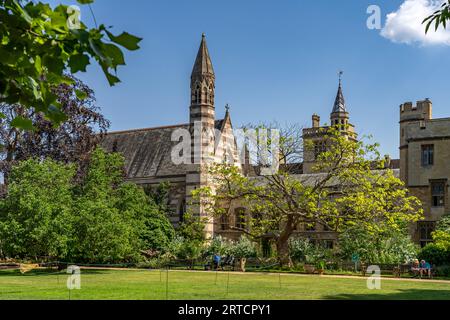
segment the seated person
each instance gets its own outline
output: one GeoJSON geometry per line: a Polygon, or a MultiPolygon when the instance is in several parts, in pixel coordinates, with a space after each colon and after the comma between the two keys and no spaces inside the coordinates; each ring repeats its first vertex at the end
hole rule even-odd
{"type": "Polygon", "coordinates": [[[221,258],[221,256],[217,254],[215,254],[213,258],[214,268],[216,270],[218,270],[220,266],[221,258]]]}
{"type": "Polygon", "coordinates": [[[416,260],[413,260],[411,268],[411,273],[412,271],[413,276],[418,276],[420,273],[420,263],[418,259],[414,259],[416,260]]]}
{"type": "Polygon", "coordinates": [[[425,273],[428,277],[431,277],[431,267],[430,263],[429,263],[424,260],[423,259],[420,263],[420,274],[422,277],[425,273]]]}

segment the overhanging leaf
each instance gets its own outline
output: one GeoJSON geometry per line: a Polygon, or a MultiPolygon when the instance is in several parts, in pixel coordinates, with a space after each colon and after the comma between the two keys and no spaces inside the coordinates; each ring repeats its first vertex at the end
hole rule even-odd
{"type": "Polygon", "coordinates": [[[129,50],[137,50],[140,48],[138,44],[142,41],[142,38],[137,37],[130,34],[126,32],[124,32],[120,35],[119,36],[115,36],[110,32],[106,30],[106,32],[111,41],[124,47],[129,50]]]}

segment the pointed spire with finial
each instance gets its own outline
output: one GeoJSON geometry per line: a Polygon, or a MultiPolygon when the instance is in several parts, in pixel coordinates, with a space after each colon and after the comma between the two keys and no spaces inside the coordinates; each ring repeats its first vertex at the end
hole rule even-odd
{"type": "Polygon", "coordinates": [[[192,72],[192,77],[197,76],[207,75],[214,76],[214,72],[212,63],[210,57],[206,42],[206,36],[203,32],[200,46],[192,72]]]}
{"type": "Polygon", "coordinates": [[[226,110],[225,114],[224,121],[225,122],[230,120],[230,107],[228,103],[225,106],[225,112],[226,110]]]}
{"type": "Polygon", "coordinates": [[[337,94],[333,108],[332,113],[347,113],[345,101],[342,88],[342,81],[343,71],[340,71],[339,74],[339,85],[337,94]]]}

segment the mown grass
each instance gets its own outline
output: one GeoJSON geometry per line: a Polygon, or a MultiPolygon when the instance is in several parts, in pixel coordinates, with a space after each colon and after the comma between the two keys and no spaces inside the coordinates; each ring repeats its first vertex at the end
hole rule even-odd
{"type": "Polygon", "coordinates": [[[81,279],[81,290],[74,290],[69,293],[66,284],[68,275],[64,273],[52,273],[36,271],[23,275],[16,271],[0,271],[0,299],[53,300],[89,300],[163,300],[167,298],[171,300],[190,300],[229,299],[234,300],[319,299],[398,299],[429,300],[450,299],[450,283],[440,283],[382,280],[382,290],[368,290],[365,278],[358,278],[350,279],[300,275],[279,274],[244,274],[221,272],[201,272],[142,270],[117,271],[105,270],[82,270],[81,279]]]}

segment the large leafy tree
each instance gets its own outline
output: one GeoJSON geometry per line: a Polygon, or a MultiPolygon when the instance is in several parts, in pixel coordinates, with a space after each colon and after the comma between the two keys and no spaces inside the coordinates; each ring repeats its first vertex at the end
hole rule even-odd
{"type": "MultiPolygon", "coordinates": [[[[125,61],[122,49],[137,50],[141,39],[125,32],[119,35],[112,34],[110,30],[102,24],[93,28],[88,28],[82,21],[77,21],[78,17],[75,10],[66,5],[59,5],[53,9],[48,3],[25,0],[0,0],[0,103],[11,105],[19,104],[26,108],[34,108],[56,123],[60,122],[66,119],[53,88],[64,83],[73,83],[73,79],[66,75],[67,70],[73,74],[86,71],[86,67],[94,60],[100,65],[110,85],[114,85],[120,81],[116,74],[118,66],[125,65],[125,61]]],[[[12,127],[29,128],[31,124],[29,119],[17,116],[11,123],[12,127]]],[[[95,0],[76,0],[79,4],[90,5],[95,0]]]]}
{"type": "Polygon", "coordinates": [[[0,120],[0,171],[6,179],[11,168],[15,163],[32,158],[47,159],[47,158],[66,163],[74,163],[79,165],[79,177],[84,173],[90,154],[96,147],[109,127],[110,123],[99,111],[93,91],[81,81],[72,77],[73,84],[61,84],[53,89],[67,119],[63,124],[57,126],[41,112],[18,105],[0,104],[0,112],[4,114],[4,118],[0,120]],[[30,120],[31,130],[25,131],[12,126],[11,122],[18,117],[30,120]]]}
{"type": "Polygon", "coordinates": [[[63,166],[53,161],[49,160],[41,162],[31,159],[20,163],[13,168],[7,197],[0,202],[0,249],[2,256],[11,257],[19,257],[37,259],[45,256],[60,257],[65,257],[69,250],[72,229],[71,222],[73,200],[71,183],[75,172],[74,166],[69,165],[63,166]]]}
{"type": "Polygon", "coordinates": [[[409,195],[402,182],[396,178],[391,170],[373,170],[384,167],[383,162],[378,153],[376,144],[366,144],[362,141],[356,141],[349,139],[336,128],[329,128],[324,133],[327,149],[319,155],[316,167],[317,175],[297,176],[283,170],[273,175],[254,178],[243,176],[236,166],[224,164],[211,165],[210,171],[212,182],[209,187],[199,189],[194,193],[210,214],[219,217],[225,215],[232,216],[234,207],[247,206],[249,213],[242,217],[246,222],[244,228],[234,228],[254,238],[271,237],[275,240],[279,259],[281,265],[289,264],[289,240],[299,225],[322,225],[331,231],[341,232],[355,225],[363,226],[370,232],[378,232],[385,229],[401,229],[407,222],[419,220],[422,214],[419,200],[409,195]]]}
{"type": "Polygon", "coordinates": [[[74,217],[74,243],[71,254],[72,259],[76,261],[97,262],[109,263],[117,261],[134,261],[138,259],[143,249],[161,250],[173,237],[174,231],[163,211],[146,195],[143,189],[135,185],[124,181],[124,158],[119,154],[108,154],[99,148],[93,152],[85,179],[77,192],[78,194],[75,210],[77,214],[74,217]]]}
{"type": "Polygon", "coordinates": [[[0,201],[0,253],[1,257],[40,260],[44,257],[51,257],[60,261],[98,263],[138,262],[143,251],[152,250],[161,250],[173,239],[174,231],[163,211],[145,193],[143,189],[133,184],[125,182],[123,178],[123,158],[117,154],[108,154],[97,148],[93,153],[85,176],[82,181],[74,183],[76,165],[60,163],[52,160],[29,160],[20,162],[11,170],[10,183],[6,198],[0,201]]]}

